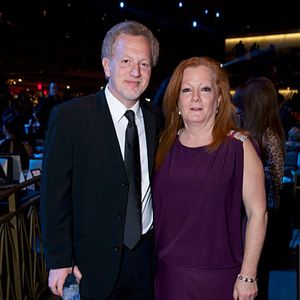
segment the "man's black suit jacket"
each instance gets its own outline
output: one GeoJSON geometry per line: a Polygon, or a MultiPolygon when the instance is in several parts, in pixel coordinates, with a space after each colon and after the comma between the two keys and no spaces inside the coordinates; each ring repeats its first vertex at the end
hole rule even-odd
{"type": "MultiPolygon", "coordinates": [[[[47,267],[51,269],[66,267],[76,263],[83,275],[81,282],[81,294],[87,298],[103,299],[109,295],[115,285],[120,264],[128,189],[125,168],[117,137],[104,93],[104,89],[96,94],[71,100],[55,107],[50,117],[44,155],[41,189],[41,215],[43,238],[47,267]]],[[[161,116],[158,110],[146,101],[141,101],[141,107],[143,112],[147,143],[150,179],[153,169],[154,157],[160,125],[161,116]]]]}

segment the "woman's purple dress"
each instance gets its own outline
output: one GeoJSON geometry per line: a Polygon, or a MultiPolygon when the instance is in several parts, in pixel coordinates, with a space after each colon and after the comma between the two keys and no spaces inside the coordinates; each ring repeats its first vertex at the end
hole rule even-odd
{"type": "Polygon", "coordinates": [[[155,300],[232,300],[234,283],[241,266],[243,254],[243,216],[242,191],[243,169],[243,141],[230,136],[216,151],[210,152],[204,147],[190,148],[182,145],[177,137],[174,144],[161,167],[155,174],[153,186],[155,237],[155,244],[157,260],[157,269],[155,283],[155,300]]]}

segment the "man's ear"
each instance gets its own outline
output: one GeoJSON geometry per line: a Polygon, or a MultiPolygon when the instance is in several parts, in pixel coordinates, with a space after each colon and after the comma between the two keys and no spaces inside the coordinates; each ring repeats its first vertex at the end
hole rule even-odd
{"type": "Polygon", "coordinates": [[[110,77],[110,62],[108,58],[104,57],[102,60],[103,70],[104,68],[105,77],[108,78],[110,77]]]}

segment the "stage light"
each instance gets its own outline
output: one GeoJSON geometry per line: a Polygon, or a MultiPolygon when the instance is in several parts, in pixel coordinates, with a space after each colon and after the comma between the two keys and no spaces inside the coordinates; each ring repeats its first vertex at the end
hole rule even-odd
{"type": "Polygon", "coordinates": [[[125,4],[122,0],[119,5],[120,5],[120,8],[124,8],[125,4]]]}
{"type": "Polygon", "coordinates": [[[192,25],[195,29],[198,25],[197,21],[193,21],[192,24],[192,25]]]}
{"type": "Polygon", "coordinates": [[[220,17],[220,13],[218,12],[216,12],[216,18],[219,18],[220,17]]]}
{"type": "Polygon", "coordinates": [[[180,1],[178,4],[178,5],[181,9],[183,7],[183,3],[180,1]]]}
{"type": "Polygon", "coordinates": [[[208,9],[205,9],[204,11],[205,15],[208,15],[208,11],[209,13],[208,9]]]}

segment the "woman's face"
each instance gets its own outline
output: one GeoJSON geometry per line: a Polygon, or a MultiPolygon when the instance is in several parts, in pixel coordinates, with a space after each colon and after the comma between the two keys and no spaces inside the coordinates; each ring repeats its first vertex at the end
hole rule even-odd
{"type": "Polygon", "coordinates": [[[178,106],[186,128],[191,125],[214,126],[215,118],[220,99],[214,79],[210,69],[205,66],[199,66],[197,67],[189,67],[184,70],[179,97],[178,106]]]}

